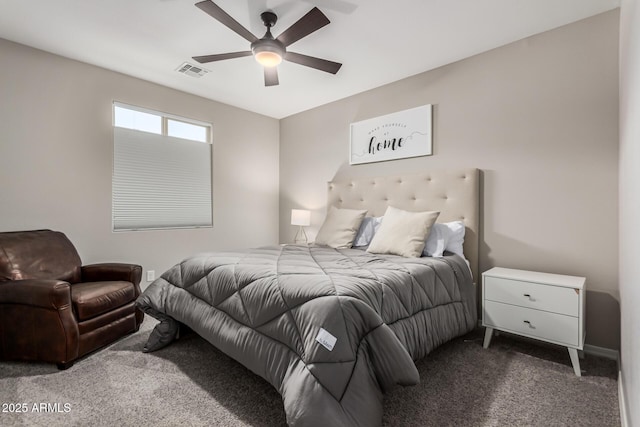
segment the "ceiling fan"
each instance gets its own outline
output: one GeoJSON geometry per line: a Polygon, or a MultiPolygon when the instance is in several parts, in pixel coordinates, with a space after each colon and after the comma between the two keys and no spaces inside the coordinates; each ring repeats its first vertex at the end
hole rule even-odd
{"type": "Polygon", "coordinates": [[[211,0],[206,0],[194,4],[199,8],[247,40],[251,43],[251,50],[245,51],[199,56],[192,57],[199,63],[205,63],[253,55],[258,62],[264,67],[265,86],[274,86],[279,84],[278,75],[276,66],[285,60],[330,73],[336,74],[342,65],[336,62],[287,51],[288,46],[330,23],[329,19],[316,7],[315,7],[276,38],[272,36],[270,29],[274,26],[277,20],[276,14],[268,11],[262,13],[261,18],[267,30],[264,36],[259,39],[229,15],[211,0]]]}

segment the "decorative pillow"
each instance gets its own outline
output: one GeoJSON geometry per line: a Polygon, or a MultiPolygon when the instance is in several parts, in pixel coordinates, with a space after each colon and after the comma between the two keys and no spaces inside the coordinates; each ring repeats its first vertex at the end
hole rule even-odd
{"type": "Polygon", "coordinates": [[[382,217],[365,217],[362,223],[354,241],[353,247],[365,247],[369,245],[375,234],[379,228],[382,221],[382,217]]]}
{"type": "Polygon", "coordinates": [[[459,255],[464,257],[463,252],[463,246],[465,231],[465,227],[463,221],[455,221],[451,222],[434,224],[426,241],[423,255],[433,257],[442,257],[445,250],[459,255]]]}
{"type": "Polygon", "coordinates": [[[331,206],[323,223],[315,239],[315,243],[319,245],[328,246],[334,248],[351,248],[357,233],[366,214],[367,210],[339,209],[331,206]]]}
{"type": "Polygon", "coordinates": [[[386,211],[379,229],[371,242],[367,251],[371,253],[388,254],[394,254],[409,257],[420,257],[424,248],[427,236],[439,213],[431,211],[423,212],[411,212],[402,210],[389,206],[386,211]]]}

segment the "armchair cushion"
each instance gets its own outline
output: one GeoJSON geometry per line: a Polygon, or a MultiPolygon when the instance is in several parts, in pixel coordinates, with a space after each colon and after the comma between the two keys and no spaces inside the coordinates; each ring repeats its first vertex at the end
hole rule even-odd
{"type": "Polygon", "coordinates": [[[131,282],[123,281],[101,281],[99,282],[92,282],[78,283],[71,286],[71,298],[75,312],[80,322],[89,319],[117,308],[133,301],[137,298],[134,286],[131,282]]]}

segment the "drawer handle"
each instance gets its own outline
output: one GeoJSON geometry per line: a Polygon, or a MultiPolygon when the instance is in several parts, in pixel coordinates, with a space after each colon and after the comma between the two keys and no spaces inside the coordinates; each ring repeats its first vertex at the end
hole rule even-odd
{"type": "Polygon", "coordinates": [[[535,301],[535,299],[530,296],[532,295],[528,294],[524,294],[525,297],[529,298],[530,301],[535,301]]]}
{"type": "Polygon", "coordinates": [[[530,321],[526,320],[522,321],[527,324],[530,327],[528,328],[535,329],[536,329],[535,326],[532,325],[530,321]]]}

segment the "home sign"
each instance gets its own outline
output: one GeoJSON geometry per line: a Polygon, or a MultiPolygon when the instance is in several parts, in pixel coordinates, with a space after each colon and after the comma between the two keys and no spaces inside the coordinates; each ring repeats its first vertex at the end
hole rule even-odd
{"type": "Polygon", "coordinates": [[[426,105],[378,117],[357,122],[351,124],[350,143],[350,165],[400,159],[412,157],[432,155],[432,104],[426,105]]]}

